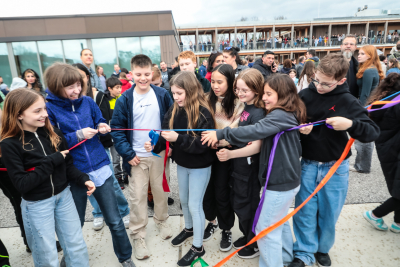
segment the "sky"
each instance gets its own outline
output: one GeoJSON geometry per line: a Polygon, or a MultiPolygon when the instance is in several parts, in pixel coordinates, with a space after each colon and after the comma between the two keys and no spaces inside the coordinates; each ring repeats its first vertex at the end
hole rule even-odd
{"type": "Polygon", "coordinates": [[[239,21],[241,17],[259,17],[260,20],[266,20],[271,21],[277,16],[285,16],[288,21],[308,21],[318,17],[336,17],[353,16],[357,12],[357,8],[368,4],[368,9],[396,9],[398,6],[398,1],[392,0],[373,1],[369,0],[318,0],[287,0],[283,1],[269,0],[193,0],[126,0],[124,1],[108,0],[18,0],[18,7],[24,8],[16,8],[15,1],[1,1],[0,7],[2,11],[2,17],[45,16],[80,14],[113,13],[168,10],[172,10],[173,15],[176,26],[227,23],[235,22],[239,21]]]}

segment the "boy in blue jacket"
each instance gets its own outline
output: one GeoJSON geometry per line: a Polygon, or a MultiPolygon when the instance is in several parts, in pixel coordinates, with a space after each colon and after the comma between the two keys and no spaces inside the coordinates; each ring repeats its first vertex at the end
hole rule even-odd
{"type": "MultiPolygon", "coordinates": [[[[172,234],[171,228],[167,225],[168,211],[167,198],[162,185],[165,152],[161,152],[159,157],[154,156],[144,149],[144,143],[149,140],[148,131],[115,130],[111,132],[117,152],[122,156],[124,169],[130,174],[129,181],[129,188],[131,209],[129,229],[133,232],[131,234],[134,241],[135,255],[137,259],[145,259],[149,257],[150,253],[147,248],[145,240],[146,232],[146,226],[148,222],[147,203],[147,195],[149,181],[151,186],[154,200],[154,218],[157,227],[160,231],[161,238],[166,239],[170,238],[172,234]]],[[[153,74],[152,69],[152,63],[149,57],[140,54],[132,58],[131,63],[131,69],[130,73],[134,80],[135,84],[118,98],[115,106],[111,123],[111,128],[118,129],[161,129],[162,121],[167,111],[173,103],[172,99],[166,90],[151,84],[153,74]]]]}

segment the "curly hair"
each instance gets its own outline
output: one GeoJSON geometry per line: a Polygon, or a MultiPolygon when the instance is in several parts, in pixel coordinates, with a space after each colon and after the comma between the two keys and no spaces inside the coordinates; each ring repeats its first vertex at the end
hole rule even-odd
{"type": "Polygon", "coordinates": [[[373,90],[367,102],[369,104],[370,104],[387,96],[389,93],[394,92],[400,91],[400,74],[396,73],[390,73],[388,76],[381,81],[377,88],[373,90]]]}

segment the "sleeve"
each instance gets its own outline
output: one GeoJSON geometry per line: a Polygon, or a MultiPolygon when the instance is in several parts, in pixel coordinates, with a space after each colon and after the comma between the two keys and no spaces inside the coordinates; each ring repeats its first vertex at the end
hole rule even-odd
{"type": "MultiPolygon", "coordinates": [[[[102,113],[99,107],[91,98],[87,98],[90,103],[91,107],[92,115],[94,126],[95,129],[97,129],[99,124],[102,123],[109,123],[103,117],[102,113]]],[[[103,135],[101,134],[99,133],[99,135],[103,135]]]]}
{"type": "Polygon", "coordinates": [[[94,73],[93,76],[95,83],[95,87],[100,91],[104,92],[105,89],[102,87],[100,80],[96,73],[94,73]]]}
{"type": "MultiPolygon", "coordinates": [[[[64,136],[68,144],[68,147],[71,147],[79,143],[79,138],[78,140],[77,132],[73,132],[65,134],[64,135],[64,136]]],[[[54,127],[59,128],[55,115],[52,112],[48,105],[47,106],[48,117],[51,123],[54,127]]]]}
{"type": "Polygon", "coordinates": [[[347,131],[351,137],[358,140],[363,143],[373,142],[378,138],[380,134],[380,130],[378,126],[369,118],[367,110],[364,108],[355,100],[353,104],[349,106],[348,111],[347,109],[347,114],[352,114],[353,120],[353,124],[347,131]]]}
{"type": "Polygon", "coordinates": [[[166,110],[168,111],[173,104],[173,100],[171,96],[167,90],[166,91],[164,98],[166,110]]]}
{"type": "Polygon", "coordinates": [[[43,158],[43,159],[39,166],[35,166],[35,171],[25,171],[23,164],[23,160],[22,155],[14,145],[4,140],[1,143],[2,154],[7,156],[2,157],[3,162],[7,169],[9,175],[13,184],[18,191],[22,194],[26,193],[34,189],[39,186],[48,179],[50,175],[54,172],[55,167],[63,163],[64,162],[64,158],[60,152],[57,152],[43,158]]]}
{"type": "Polygon", "coordinates": [[[372,69],[367,69],[364,73],[362,79],[362,86],[360,92],[360,102],[362,106],[365,106],[365,104],[372,90],[373,79],[374,75],[371,74],[375,74],[374,73],[372,69]]]}
{"type": "MultiPolygon", "coordinates": [[[[166,141],[160,134],[158,141],[154,147],[153,152],[157,154],[158,154],[166,149],[166,141]]],[[[162,129],[169,129],[169,121],[171,113],[171,107],[166,114],[165,114],[162,125],[162,129]]]]}

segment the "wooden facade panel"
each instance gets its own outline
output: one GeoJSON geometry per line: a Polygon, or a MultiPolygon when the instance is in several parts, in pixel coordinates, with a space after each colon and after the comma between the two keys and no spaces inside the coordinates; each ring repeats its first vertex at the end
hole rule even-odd
{"type": "Polygon", "coordinates": [[[4,25],[4,22],[2,21],[0,21],[0,37],[6,37],[6,33],[4,25]]]}
{"type": "Polygon", "coordinates": [[[160,36],[161,56],[161,60],[167,63],[168,66],[171,66],[172,63],[174,63],[175,57],[179,55],[179,49],[176,41],[174,36],[172,35],[167,35],[165,36],[160,36]]]}
{"type": "Polygon", "coordinates": [[[85,34],[86,32],[86,28],[85,19],[83,18],[62,18],[58,19],[45,19],[45,22],[47,35],[57,35],[61,33],[64,34],[85,34]]]}
{"type": "Polygon", "coordinates": [[[173,25],[172,18],[170,15],[166,14],[159,14],[158,16],[159,30],[169,30],[173,29],[173,25]]]}
{"type": "Polygon", "coordinates": [[[45,20],[43,19],[33,19],[29,20],[6,20],[4,21],[4,25],[6,37],[25,36],[47,35],[46,31],[45,20]]]}
{"type": "Polygon", "coordinates": [[[84,18],[86,26],[86,33],[90,34],[93,33],[114,32],[122,32],[122,21],[121,16],[100,16],[98,17],[88,17],[84,18]]]}
{"type": "MultiPolygon", "coordinates": [[[[156,14],[152,14],[150,15],[140,15],[122,16],[122,31],[125,32],[146,31],[157,31],[159,30],[159,26],[158,15],[156,14]]],[[[172,28],[171,26],[170,29],[172,28]]]]}

